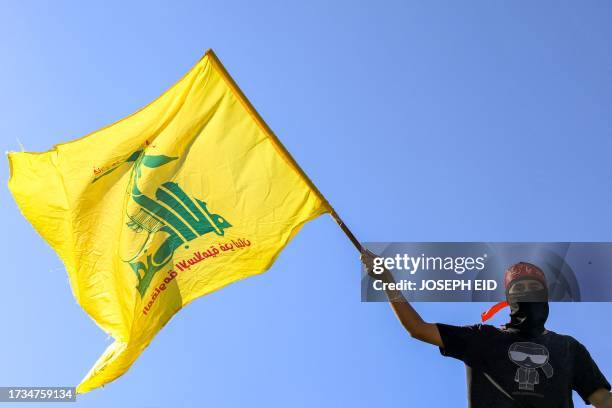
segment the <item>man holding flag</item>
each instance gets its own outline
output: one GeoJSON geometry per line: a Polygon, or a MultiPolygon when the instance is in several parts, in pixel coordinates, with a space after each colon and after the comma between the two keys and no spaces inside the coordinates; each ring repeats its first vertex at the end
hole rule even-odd
{"type": "MultiPolygon", "coordinates": [[[[81,394],[106,384],[125,373],[163,326],[187,303],[238,280],[266,271],[289,241],[307,221],[329,212],[358,249],[361,245],[250,104],[211,50],[176,84],[143,109],[111,125],[76,140],[61,144],[44,153],[9,153],[10,175],[9,187],[23,215],[58,254],[66,266],[73,294],[83,309],[114,340],[76,388],[81,394]]],[[[439,346],[442,354],[461,359],[474,370],[470,399],[473,407],[534,406],[571,406],[571,388],[597,407],[612,407],[611,388],[583,346],[573,339],[544,330],[548,310],[546,299],[529,304],[521,300],[526,288],[544,295],[546,283],[536,266],[520,265],[509,269],[507,283],[508,300],[512,308],[512,322],[503,332],[490,326],[456,327],[424,322],[398,291],[387,291],[396,315],[414,338],[439,346]],[[518,394],[508,385],[518,386],[518,394]]],[[[364,250],[362,259],[370,271],[375,256],[364,250]]],[[[382,280],[393,281],[387,271],[382,280]]]]}
{"type": "MultiPolygon", "coordinates": [[[[482,324],[462,327],[426,322],[406,300],[401,291],[391,290],[387,284],[385,292],[398,319],[412,337],[438,347],[442,355],[458,359],[466,363],[467,373],[469,406],[473,408],[504,407],[534,408],[538,407],[572,407],[572,390],[577,391],[584,401],[599,408],[612,408],[612,397],[610,385],[593,360],[585,347],[574,338],[547,330],[544,326],[548,316],[548,293],[545,275],[537,266],[524,262],[509,267],[504,276],[507,301],[500,304],[511,307],[510,322],[501,328],[482,324]]],[[[373,272],[376,255],[364,248],[361,258],[369,275],[386,283],[394,283],[394,278],[388,270],[379,275],[373,272]]],[[[491,316],[483,313],[483,321],[491,316]]],[[[499,306],[492,310],[500,310],[499,306]]]]}

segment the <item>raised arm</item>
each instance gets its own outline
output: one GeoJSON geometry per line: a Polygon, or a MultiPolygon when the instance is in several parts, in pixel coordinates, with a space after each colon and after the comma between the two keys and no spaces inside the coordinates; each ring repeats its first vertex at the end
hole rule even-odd
{"type": "Polygon", "coordinates": [[[597,408],[612,408],[612,394],[607,389],[601,388],[591,394],[588,399],[591,404],[597,408]]]}
{"type": "MultiPolygon", "coordinates": [[[[413,338],[441,347],[443,345],[437,325],[432,323],[425,322],[412,306],[406,300],[401,291],[389,289],[389,285],[385,285],[385,292],[392,308],[400,322],[413,338]]],[[[364,250],[361,255],[361,259],[370,275],[375,279],[379,279],[386,283],[394,283],[394,279],[390,272],[386,270],[380,275],[373,273],[374,259],[378,257],[368,250],[364,250]]]]}

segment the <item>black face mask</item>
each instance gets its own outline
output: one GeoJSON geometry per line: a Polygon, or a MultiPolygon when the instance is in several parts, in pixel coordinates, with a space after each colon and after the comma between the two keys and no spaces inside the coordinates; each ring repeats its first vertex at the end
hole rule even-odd
{"type": "Polygon", "coordinates": [[[549,314],[548,293],[545,288],[540,290],[514,294],[505,293],[511,310],[510,315],[511,321],[505,327],[517,330],[521,333],[532,337],[542,334],[545,330],[544,326],[549,314]]]}

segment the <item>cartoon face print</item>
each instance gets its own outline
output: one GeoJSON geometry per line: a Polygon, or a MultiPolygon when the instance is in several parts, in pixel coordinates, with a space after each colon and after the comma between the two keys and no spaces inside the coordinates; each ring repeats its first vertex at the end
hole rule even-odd
{"type": "Polygon", "coordinates": [[[549,357],[549,353],[546,347],[535,343],[527,342],[518,342],[511,345],[508,352],[510,360],[521,367],[530,368],[537,368],[542,366],[548,362],[549,357]]]}
{"type": "Polygon", "coordinates": [[[515,376],[515,380],[519,385],[519,389],[533,391],[535,384],[539,384],[540,377],[537,368],[541,369],[548,378],[552,377],[554,372],[553,368],[549,363],[550,356],[548,349],[544,346],[536,343],[528,342],[515,342],[509,348],[508,353],[510,360],[519,367],[515,376]]]}

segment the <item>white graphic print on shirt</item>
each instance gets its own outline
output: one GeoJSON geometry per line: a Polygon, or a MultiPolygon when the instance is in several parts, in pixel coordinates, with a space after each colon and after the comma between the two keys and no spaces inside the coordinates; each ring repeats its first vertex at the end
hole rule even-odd
{"type": "Polygon", "coordinates": [[[538,367],[543,371],[547,378],[551,378],[554,372],[553,368],[549,363],[549,352],[547,348],[542,345],[530,342],[515,342],[509,348],[508,353],[510,360],[518,366],[515,376],[514,381],[518,383],[519,390],[533,391],[535,385],[540,383],[539,378],[538,367]]]}

